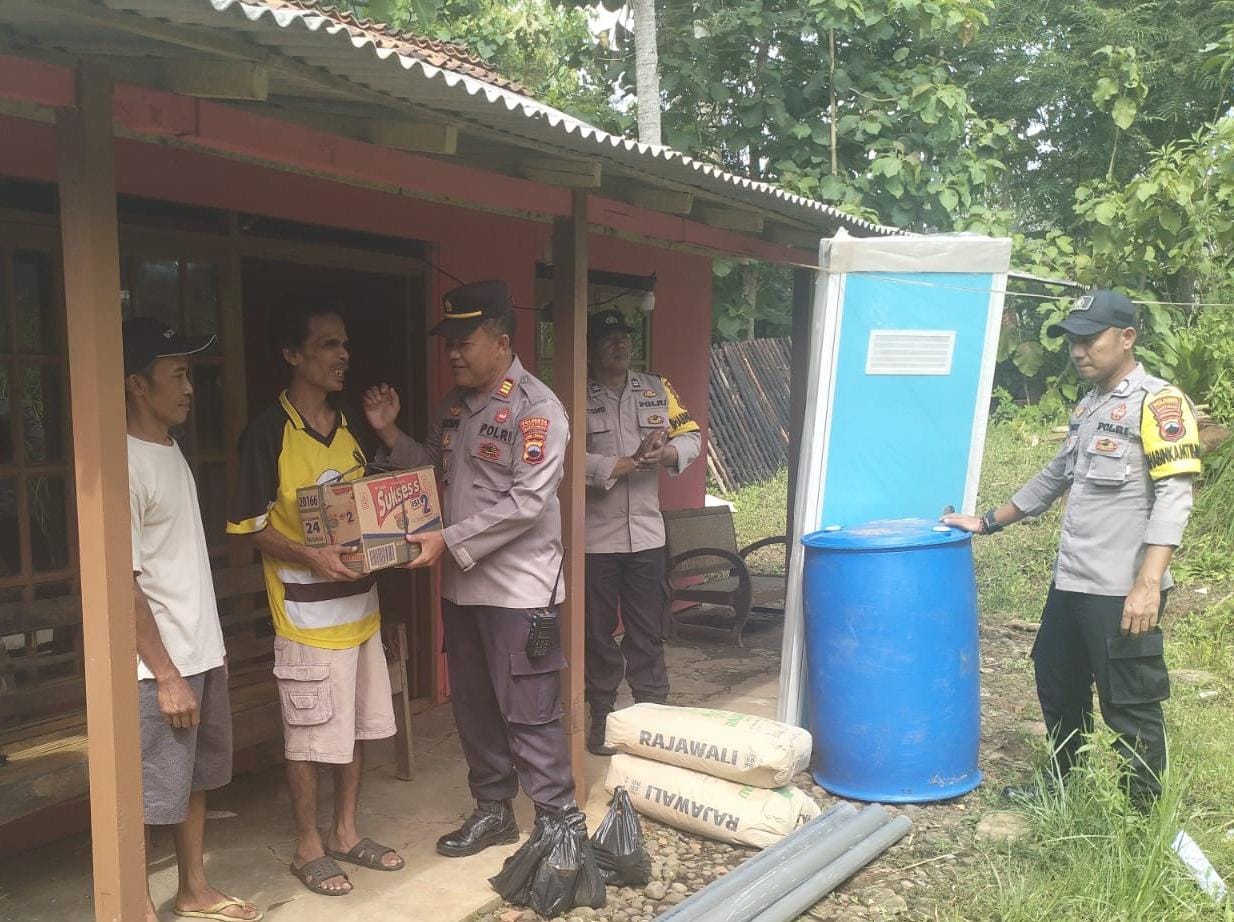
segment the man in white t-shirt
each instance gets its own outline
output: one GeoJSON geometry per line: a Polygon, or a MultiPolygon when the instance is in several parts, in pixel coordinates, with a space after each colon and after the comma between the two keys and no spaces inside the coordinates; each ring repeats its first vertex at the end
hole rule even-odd
{"type": "MultiPolygon", "coordinates": [[[[209,348],[215,337],[183,337],[153,318],[135,318],[123,326],[128,461],[142,753],[144,815],[147,826],[172,824],[180,882],[173,907],[176,916],[255,922],[264,916],[252,903],[227,896],[208,884],[204,867],[205,791],[223,786],[231,780],[232,738],[225,652],[195,482],[190,467],[170,432],[188,419],[192,393],[187,356],[209,348]]],[[[157,922],[157,914],[148,893],[146,922],[157,922]]]]}

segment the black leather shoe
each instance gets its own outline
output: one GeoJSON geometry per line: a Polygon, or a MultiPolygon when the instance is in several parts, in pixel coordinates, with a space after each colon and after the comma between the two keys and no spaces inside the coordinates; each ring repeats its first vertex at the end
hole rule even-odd
{"type": "Polygon", "coordinates": [[[476,809],[468,820],[458,829],[440,838],[437,843],[437,853],[449,857],[462,857],[475,854],[491,846],[516,842],[520,833],[509,801],[478,801],[476,809]]]}
{"type": "Polygon", "coordinates": [[[597,713],[593,712],[586,741],[586,749],[593,754],[603,756],[612,756],[617,751],[605,745],[607,713],[597,713]]]}

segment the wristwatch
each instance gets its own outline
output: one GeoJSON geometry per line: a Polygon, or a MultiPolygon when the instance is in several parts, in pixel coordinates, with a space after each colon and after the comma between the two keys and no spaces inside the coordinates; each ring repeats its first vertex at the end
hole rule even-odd
{"type": "Polygon", "coordinates": [[[981,534],[990,535],[1002,530],[1005,526],[997,521],[995,515],[996,510],[992,508],[981,517],[981,534]]]}

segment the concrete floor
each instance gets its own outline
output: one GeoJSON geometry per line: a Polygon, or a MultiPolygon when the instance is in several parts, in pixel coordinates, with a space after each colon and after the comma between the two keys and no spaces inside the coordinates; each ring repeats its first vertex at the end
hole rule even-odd
{"type": "MultiPolygon", "coordinates": [[[[473,806],[466,782],[466,769],[448,705],[419,715],[413,722],[416,757],[416,779],[405,783],[394,778],[392,749],[381,744],[371,745],[362,794],[360,832],[397,849],[408,862],[404,870],[392,874],[347,866],[356,891],[343,899],[312,895],[286,870],[294,846],[287,794],[281,769],[243,776],[210,797],[207,830],[207,867],[212,883],[224,891],[255,902],[272,922],[334,922],[339,918],[425,922],[459,922],[498,903],[487,881],[518,846],[493,848],[467,859],[447,859],[435,854],[435,839],[460,824],[473,806]]],[[[778,680],[779,625],[751,625],[743,650],[701,632],[689,631],[667,646],[673,704],[727,708],[767,716],[774,714],[778,680]]],[[[0,865],[0,922],[93,922],[89,838],[82,834],[27,853],[0,865]]],[[[172,920],[171,903],[177,883],[171,835],[158,835],[151,848],[152,890],[162,918],[172,920]]],[[[605,813],[607,797],[602,784],[608,760],[588,755],[586,811],[591,829],[605,813]]],[[[329,781],[323,776],[319,815],[322,828],[327,824],[331,800],[329,781]]],[[[522,828],[530,829],[533,808],[524,796],[515,804],[522,828]]]]}

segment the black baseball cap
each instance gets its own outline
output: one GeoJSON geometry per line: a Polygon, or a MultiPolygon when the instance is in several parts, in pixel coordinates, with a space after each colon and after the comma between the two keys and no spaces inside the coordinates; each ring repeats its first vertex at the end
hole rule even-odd
{"type": "Polygon", "coordinates": [[[587,338],[590,344],[596,344],[605,337],[613,333],[631,334],[633,330],[622,313],[616,309],[607,309],[590,315],[588,319],[587,338]]]}
{"type": "Polygon", "coordinates": [[[215,342],[217,336],[184,336],[158,319],[147,317],[139,317],[123,322],[124,375],[141,372],[159,358],[186,356],[202,352],[215,342]]]}
{"type": "Polygon", "coordinates": [[[1097,289],[1075,299],[1065,319],[1048,327],[1046,333],[1053,338],[1069,334],[1075,336],[1086,336],[1098,333],[1108,328],[1137,328],[1137,313],[1135,305],[1125,295],[1106,289],[1097,289]]]}
{"type": "Polygon", "coordinates": [[[430,334],[456,339],[466,336],[487,320],[500,318],[512,312],[513,307],[508,284],[499,280],[488,280],[462,285],[446,293],[443,297],[444,314],[442,320],[430,330],[430,334]]]}

